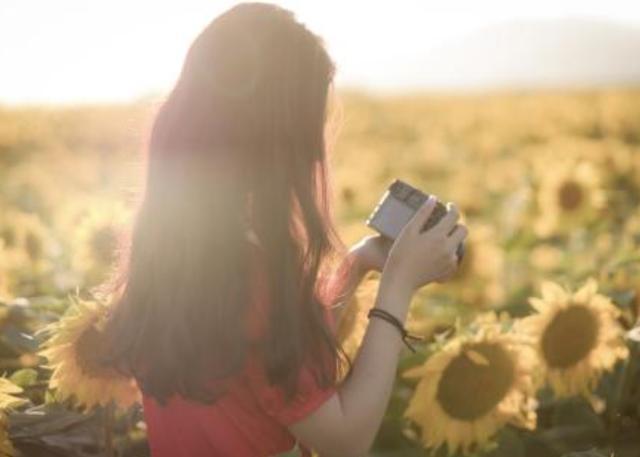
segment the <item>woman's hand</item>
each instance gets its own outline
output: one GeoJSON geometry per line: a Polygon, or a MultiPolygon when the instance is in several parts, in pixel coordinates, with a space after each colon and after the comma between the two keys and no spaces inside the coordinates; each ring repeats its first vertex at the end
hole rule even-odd
{"type": "Polygon", "coordinates": [[[370,235],[363,238],[348,250],[355,255],[360,265],[365,271],[369,271],[373,270],[378,272],[382,272],[392,245],[394,240],[380,235],[370,235]]]}
{"type": "Polygon", "coordinates": [[[397,283],[414,291],[431,282],[444,282],[451,278],[458,268],[458,260],[457,252],[458,245],[467,237],[467,229],[464,225],[458,224],[459,215],[455,205],[449,205],[447,214],[434,226],[426,231],[422,229],[435,208],[436,199],[432,196],[421,206],[408,223],[404,226],[391,248],[383,273],[392,283],[397,283]]]}

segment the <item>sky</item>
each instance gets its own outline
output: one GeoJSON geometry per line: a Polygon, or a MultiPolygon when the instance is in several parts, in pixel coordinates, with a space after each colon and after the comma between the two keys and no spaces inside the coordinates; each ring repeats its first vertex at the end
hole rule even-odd
{"type": "MultiPolygon", "coordinates": [[[[0,104],[63,104],[124,101],[168,91],[175,81],[190,43],[201,30],[217,15],[238,2],[234,1],[192,0],[0,0],[0,104]]],[[[521,19],[596,18],[640,26],[640,2],[636,0],[537,0],[528,2],[492,0],[396,0],[392,1],[362,0],[284,0],[273,2],[292,10],[298,19],[323,38],[329,52],[337,64],[336,82],[337,86],[356,86],[371,90],[394,88],[398,83],[389,69],[409,65],[430,50],[488,26],[521,19]]]]}

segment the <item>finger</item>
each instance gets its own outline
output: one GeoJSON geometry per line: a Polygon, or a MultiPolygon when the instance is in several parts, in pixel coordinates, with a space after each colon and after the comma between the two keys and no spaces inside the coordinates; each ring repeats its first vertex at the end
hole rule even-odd
{"type": "Polygon", "coordinates": [[[408,223],[410,229],[413,233],[418,234],[426,223],[435,208],[437,199],[434,195],[430,195],[427,199],[416,212],[408,223]]]}
{"type": "Polygon", "coordinates": [[[442,233],[450,234],[454,228],[458,221],[460,216],[456,205],[452,203],[448,203],[448,211],[446,215],[433,227],[433,230],[442,233]]]}
{"type": "Polygon", "coordinates": [[[460,224],[456,224],[452,233],[449,237],[449,242],[450,240],[451,245],[456,247],[466,239],[468,235],[468,228],[465,226],[460,224]]]}

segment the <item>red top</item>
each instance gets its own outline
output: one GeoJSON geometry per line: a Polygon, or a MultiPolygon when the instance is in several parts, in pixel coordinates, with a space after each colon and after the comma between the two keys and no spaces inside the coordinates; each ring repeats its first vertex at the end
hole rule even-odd
{"type": "MultiPolygon", "coordinates": [[[[258,361],[256,353],[252,351],[246,362],[245,369],[228,383],[229,390],[212,405],[200,404],[176,395],[170,398],[166,407],[162,407],[151,397],[143,394],[143,408],[151,457],[248,457],[271,456],[292,450],[297,441],[289,431],[286,426],[307,416],[335,393],[335,386],[323,389],[317,385],[308,367],[301,369],[299,380],[299,394],[288,405],[284,400],[284,394],[280,387],[268,385],[263,367],[258,361]]],[[[265,284],[263,275],[256,275],[257,287],[252,288],[252,308],[248,313],[248,331],[251,338],[257,338],[266,322],[266,301],[263,293],[265,284]]],[[[309,450],[300,443],[303,457],[311,456],[309,450]]],[[[334,325],[331,311],[327,310],[326,316],[333,329],[334,325]]]]}

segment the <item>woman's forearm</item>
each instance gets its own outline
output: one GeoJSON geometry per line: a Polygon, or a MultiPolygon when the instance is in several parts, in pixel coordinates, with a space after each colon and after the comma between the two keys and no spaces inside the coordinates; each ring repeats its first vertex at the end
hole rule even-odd
{"type": "MultiPolygon", "coordinates": [[[[377,318],[371,318],[368,325],[359,351],[354,361],[352,374],[340,385],[339,395],[345,422],[348,426],[350,435],[357,438],[358,443],[357,450],[359,455],[363,455],[369,450],[379,428],[390,397],[396,373],[400,351],[404,344],[397,329],[387,322],[377,318]]],[[[394,282],[392,279],[383,275],[379,287],[375,305],[395,315],[401,322],[405,322],[413,293],[410,289],[394,282]]]]}

